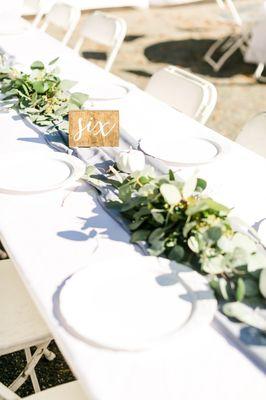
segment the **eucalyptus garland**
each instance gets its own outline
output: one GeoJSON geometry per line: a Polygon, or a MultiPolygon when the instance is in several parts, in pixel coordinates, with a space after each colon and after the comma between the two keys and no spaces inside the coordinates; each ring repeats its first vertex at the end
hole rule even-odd
{"type": "MultiPolygon", "coordinates": [[[[107,176],[96,177],[112,185],[116,198],[107,201],[107,206],[115,209],[122,215],[131,230],[131,243],[144,243],[147,247],[150,255],[166,257],[177,262],[186,264],[207,277],[226,315],[232,317],[266,331],[266,320],[258,313],[254,311],[255,307],[266,308],[266,254],[255,231],[249,228],[241,221],[230,216],[230,209],[205,195],[206,181],[193,175],[190,179],[184,182],[171,171],[165,176],[156,176],[152,167],[147,166],[141,171],[129,172],[128,158],[125,162],[126,155],[123,154],[107,176]],[[123,172],[119,171],[120,163],[123,167],[123,172]]],[[[94,183],[93,169],[89,168],[86,179],[94,183]]],[[[134,162],[139,162],[136,157],[134,162]]]]}
{"type": "Polygon", "coordinates": [[[40,61],[33,62],[29,72],[22,71],[16,68],[3,65],[0,68],[0,91],[2,95],[0,102],[0,108],[6,110],[13,108],[30,118],[34,124],[53,128],[59,126],[61,130],[68,131],[68,113],[72,110],[80,109],[85,101],[88,99],[88,95],[81,93],[70,93],[69,91],[77,82],[66,80],[61,80],[59,76],[59,70],[54,66],[58,59],[49,62],[48,68],[40,61]]]}

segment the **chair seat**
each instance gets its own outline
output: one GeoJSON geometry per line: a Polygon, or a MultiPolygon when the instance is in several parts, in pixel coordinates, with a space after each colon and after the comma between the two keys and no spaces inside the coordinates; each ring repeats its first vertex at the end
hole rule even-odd
{"type": "Polygon", "coordinates": [[[40,316],[37,310],[25,288],[20,278],[10,260],[0,261],[0,316],[1,320],[0,327],[0,356],[11,352],[21,350],[27,347],[39,344],[49,339],[51,335],[48,328],[40,316]]]}
{"type": "Polygon", "coordinates": [[[27,396],[27,400],[87,400],[89,399],[83,392],[81,387],[77,381],[76,381],[74,382],[73,382],[61,385],[55,387],[35,394],[28,397],[27,396]]]}

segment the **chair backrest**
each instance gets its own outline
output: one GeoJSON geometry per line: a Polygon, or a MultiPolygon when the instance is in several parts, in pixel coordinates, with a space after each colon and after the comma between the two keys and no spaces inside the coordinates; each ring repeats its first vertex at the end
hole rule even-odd
{"type": "Polygon", "coordinates": [[[32,21],[33,26],[37,27],[44,15],[49,12],[56,0],[24,0],[24,7],[27,13],[31,15],[35,15],[33,22],[32,21]]]}
{"type": "Polygon", "coordinates": [[[43,24],[41,28],[44,32],[47,29],[50,23],[62,29],[66,32],[62,40],[62,44],[67,44],[75,29],[80,19],[81,13],[80,9],[65,2],[56,2],[52,7],[47,15],[43,24]]]}
{"type": "Polygon", "coordinates": [[[266,158],[266,112],[262,113],[258,114],[249,120],[245,125],[240,133],[236,139],[236,142],[249,149],[266,158]]]}
{"type": "Polygon", "coordinates": [[[211,83],[193,74],[175,66],[168,66],[156,72],[151,78],[145,90],[150,94],[166,103],[176,109],[204,124],[208,119],[212,112],[217,102],[217,92],[215,86],[211,83]]]}
{"type": "Polygon", "coordinates": [[[81,34],[75,48],[76,51],[80,51],[81,46],[86,38],[91,40],[97,43],[110,47],[110,50],[108,55],[106,64],[105,69],[109,71],[110,70],[120,48],[122,44],[126,34],[127,28],[126,22],[122,18],[118,18],[101,12],[94,12],[87,18],[81,31],[81,34]]]}

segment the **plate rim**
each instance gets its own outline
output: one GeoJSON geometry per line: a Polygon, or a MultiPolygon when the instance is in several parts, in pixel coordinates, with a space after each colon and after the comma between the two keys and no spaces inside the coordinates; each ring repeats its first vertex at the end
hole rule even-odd
{"type": "MultiPolygon", "coordinates": [[[[156,259],[159,265],[162,263],[169,264],[173,263],[180,268],[179,274],[184,272],[184,277],[178,276],[178,281],[192,294],[195,301],[192,302],[191,312],[181,325],[173,331],[168,332],[150,341],[145,340],[141,343],[131,344],[127,346],[123,345],[112,345],[100,340],[90,337],[72,326],[70,322],[62,310],[62,292],[71,281],[71,277],[83,272],[90,267],[85,267],[79,270],[68,278],[64,285],[60,288],[60,292],[58,297],[59,301],[59,308],[60,322],[65,329],[71,334],[81,340],[90,345],[107,350],[131,352],[142,351],[148,350],[167,341],[176,338],[182,332],[193,329],[193,327],[199,328],[199,326],[209,324],[212,320],[217,309],[217,302],[213,293],[208,284],[207,279],[191,268],[182,264],[174,262],[165,258],[148,256],[142,255],[142,257],[147,257],[156,259]],[[206,296],[202,297],[202,291],[204,287],[206,296]]],[[[165,273],[165,270],[160,271],[165,273]]]]}
{"type": "MultiPolygon", "coordinates": [[[[110,83],[106,84],[106,85],[102,83],[98,84],[97,83],[93,85],[87,85],[85,90],[88,92],[89,98],[85,103],[85,104],[91,102],[103,102],[114,101],[118,101],[125,98],[130,92],[131,90],[131,88],[125,85],[118,83],[110,83]],[[106,98],[106,97],[100,98],[102,97],[94,97],[90,96],[90,88],[95,88],[98,87],[106,88],[111,87],[117,87],[121,88],[125,90],[125,94],[121,96],[115,96],[106,98]]],[[[79,86],[77,85],[80,84],[82,85],[83,84],[79,82],[78,84],[74,86],[70,91],[75,90],[75,86],[79,86]]]]}
{"type": "Polygon", "coordinates": [[[169,165],[180,167],[183,166],[191,166],[208,164],[209,163],[217,160],[218,159],[223,155],[225,151],[223,146],[219,143],[214,141],[213,139],[202,136],[198,137],[199,136],[190,136],[190,139],[199,140],[205,141],[213,145],[216,149],[216,155],[204,161],[186,162],[182,161],[178,162],[179,161],[174,161],[166,160],[162,158],[160,158],[148,153],[141,147],[141,142],[145,139],[140,139],[138,143],[138,148],[147,156],[156,159],[169,165]]]}
{"type": "Polygon", "coordinates": [[[85,172],[86,166],[84,162],[78,158],[72,155],[64,153],[54,152],[49,153],[37,152],[34,153],[30,152],[9,152],[1,155],[1,163],[5,161],[5,159],[10,159],[11,163],[13,157],[17,157],[22,158],[26,157],[28,158],[32,157],[33,160],[37,158],[49,159],[53,159],[61,162],[65,162],[69,167],[72,174],[62,182],[55,184],[50,185],[46,187],[33,189],[19,189],[11,186],[8,188],[2,187],[0,182],[0,193],[9,194],[30,194],[43,193],[55,190],[60,188],[64,188],[70,185],[74,182],[81,178],[85,172]]]}

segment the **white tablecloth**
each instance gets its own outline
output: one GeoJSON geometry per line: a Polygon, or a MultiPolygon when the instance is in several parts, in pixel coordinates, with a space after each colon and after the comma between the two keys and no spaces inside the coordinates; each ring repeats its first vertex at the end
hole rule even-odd
{"type": "MultiPolygon", "coordinates": [[[[41,195],[23,196],[0,195],[0,235],[19,273],[51,330],[68,363],[88,394],[95,400],[155,400],[228,399],[265,399],[265,381],[262,373],[229,342],[208,325],[185,335],[181,332],[179,337],[149,351],[138,353],[114,352],[101,349],[86,344],[66,331],[58,318],[58,289],[71,274],[90,263],[90,255],[97,245],[104,258],[116,257],[115,241],[126,241],[125,232],[99,206],[85,184],[79,184],[75,191],[61,190],[41,195]]],[[[198,174],[208,179],[211,193],[218,199],[235,206],[238,211],[250,224],[265,216],[266,192],[262,177],[265,173],[266,161],[149,96],[135,87],[120,105],[121,125],[131,135],[136,138],[152,135],[162,135],[166,141],[168,135],[181,136],[185,135],[209,137],[219,143],[224,149],[224,156],[215,162],[201,167],[198,174]]],[[[73,54],[71,50],[62,48],[60,44],[46,35],[33,31],[20,36],[0,36],[0,45],[24,63],[28,63],[35,59],[51,60],[60,53],[62,76],[81,80],[84,85],[97,82],[120,80],[73,54]]],[[[2,114],[0,118],[0,156],[8,151],[52,152],[45,144],[43,138],[21,121],[17,116],[2,114]]],[[[126,262],[130,262],[130,255],[133,249],[130,245],[126,262]]],[[[192,173],[189,168],[184,174],[192,173]]]]}

